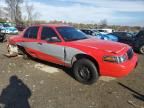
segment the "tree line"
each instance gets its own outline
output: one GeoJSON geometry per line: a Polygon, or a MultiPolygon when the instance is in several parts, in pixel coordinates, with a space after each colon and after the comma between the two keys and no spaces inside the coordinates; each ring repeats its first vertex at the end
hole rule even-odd
{"type": "Polygon", "coordinates": [[[34,8],[33,4],[29,2],[26,0],[4,0],[5,4],[6,2],[7,7],[3,7],[3,9],[1,6],[0,13],[0,17],[1,15],[0,21],[3,22],[9,20],[12,22],[16,23],[17,25],[20,24],[26,24],[31,25],[34,19],[37,17],[38,13],[36,12],[34,12],[34,8]],[[23,7],[24,13],[22,10],[23,7]],[[3,17],[4,16],[6,17],[3,17]]]}
{"type": "Polygon", "coordinates": [[[128,26],[111,25],[108,25],[107,20],[105,19],[101,20],[98,24],[90,24],[76,23],[61,21],[55,21],[57,20],[49,21],[50,22],[44,21],[36,20],[40,14],[39,13],[34,11],[34,5],[31,3],[27,1],[29,0],[4,0],[7,5],[7,7],[4,7],[4,11],[7,12],[6,17],[6,18],[1,17],[1,16],[5,15],[4,14],[0,8],[0,12],[0,22],[4,22],[9,19],[12,22],[16,23],[16,25],[22,25],[29,26],[35,24],[50,23],[59,24],[57,23],[64,24],[68,24],[73,26],[79,29],[94,29],[109,28],[119,31],[137,31],[141,29],[141,27],[137,26],[132,27],[128,26]],[[22,7],[24,11],[25,9],[25,12],[22,12],[22,7]],[[24,13],[26,14],[23,14],[24,13]]]}

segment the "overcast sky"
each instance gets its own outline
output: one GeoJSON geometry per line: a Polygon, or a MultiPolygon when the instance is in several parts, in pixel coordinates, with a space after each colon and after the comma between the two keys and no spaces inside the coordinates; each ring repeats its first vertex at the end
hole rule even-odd
{"type": "Polygon", "coordinates": [[[91,23],[96,23],[100,22],[100,20],[106,19],[108,22],[108,24],[125,25],[135,25],[144,26],[144,0],[29,0],[29,3],[32,3],[34,6],[36,11],[40,13],[39,19],[44,20],[48,20],[46,21],[53,20],[63,20],[72,22],[91,23]]]}

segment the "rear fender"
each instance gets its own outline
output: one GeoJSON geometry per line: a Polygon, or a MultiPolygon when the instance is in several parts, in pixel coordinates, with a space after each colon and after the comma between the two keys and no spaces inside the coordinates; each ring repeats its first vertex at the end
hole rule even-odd
{"type": "Polygon", "coordinates": [[[18,54],[18,49],[17,45],[13,45],[9,44],[7,46],[8,53],[7,56],[12,57],[13,56],[17,56],[18,54]]]}

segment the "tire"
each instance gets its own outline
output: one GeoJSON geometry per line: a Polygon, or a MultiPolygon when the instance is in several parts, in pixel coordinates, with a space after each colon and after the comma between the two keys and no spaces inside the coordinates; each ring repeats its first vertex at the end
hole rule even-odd
{"type": "Polygon", "coordinates": [[[144,45],[143,45],[139,48],[139,52],[142,54],[144,54],[144,45]]]}
{"type": "Polygon", "coordinates": [[[4,41],[4,37],[1,37],[0,42],[3,42],[4,41]]]}
{"type": "Polygon", "coordinates": [[[7,42],[7,37],[5,33],[3,40],[3,42],[7,42]]]}
{"type": "Polygon", "coordinates": [[[23,59],[25,60],[29,60],[31,58],[29,54],[27,53],[23,47],[19,46],[18,47],[18,51],[20,55],[23,55],[23,59]]]}
{"type": "Polygon", "coordinates": [[[30,58],[27,54],[23,54],[23,59],[25,60],[29,60],[30,58]]]}
{"type": "Polygon", "coordinates": [[[5,34],[1,35],[0,43],[1,42],[5,42],[6,40],[6,35],[5,34]]]}
{"type": "Polygon", "coordinates": [[[0,42],[3,42],[3,39],[0,39],[0,42]]]}
{"type": "Polygon", "coordinates": [[[73,71],[75,79],[84,84],[88,84],[89,85],[94,83],[98,80],[99,76],[97,68],[93,62],[88,59],[83,59],[85,58],[81,59],[77,61],[76,60],[76,64],[75,62],[73,66],[73,71]]]}

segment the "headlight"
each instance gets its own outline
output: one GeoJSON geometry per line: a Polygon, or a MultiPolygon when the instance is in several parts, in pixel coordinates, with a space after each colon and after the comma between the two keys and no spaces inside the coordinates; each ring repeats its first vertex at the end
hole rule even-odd
{"type": "Polygon", "coordinates": [[[122,63],[126,61],[127,59],[127,55],[126,54],[122,56],[117,57],[119,56],[105,56],[103,57],[103,61],[111,62],[116,63],[122,63]]]}

